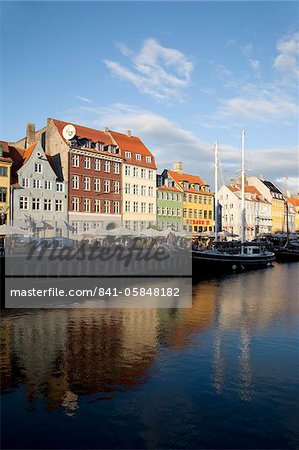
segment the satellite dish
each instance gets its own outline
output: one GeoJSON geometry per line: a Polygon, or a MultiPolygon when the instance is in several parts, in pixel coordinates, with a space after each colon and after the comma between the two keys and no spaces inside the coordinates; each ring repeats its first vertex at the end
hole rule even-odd
{"type": "Polygon", "coordinates": [[[71,124],[69,124],[64,127],[62,132],[64,139],[69,140],[73,138],[76,134],[76,130],[74,126],[71,124]]]}

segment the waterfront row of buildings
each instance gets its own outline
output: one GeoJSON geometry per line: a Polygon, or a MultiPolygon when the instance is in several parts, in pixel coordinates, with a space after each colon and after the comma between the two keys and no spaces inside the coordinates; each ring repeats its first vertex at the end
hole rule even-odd
{"type": "MultiPolygon", "coordinates": [[[[15,142],[0,142],[0,203],[2,223],[11,222],[14,226],[28,229],[40,237],[60,236],[71,237],[90,233],[97,228],[101,229],[122,225],[138,232],[153,225],[161,229],[171,228],[195,233],[214,232],[214,194],[210,189],[209,184],[199,176],[184,173],[182,161],[175,163],[173,170],[166,169],[159,175],[154,155],[144,144],[139,137],[133,136],[130,131],[119,133],[108,129],[98,130],[49,118],[43,129],[35,130],[35,124],[27,124],[25,137],[15,142]]],[[[251,238],[262,232],[274,232],[286,230],[287,216],[290,231],[299,230],[299,202],[297,198],[285,197],[274,183],[249,176],[246,181],[246,238],[251,238]]],[[[240,234],[240,207],[241,203],[240,184],[237,179],[233,184],[221,188],[219,192],[220,228],[235,234],[240,234]]]]}

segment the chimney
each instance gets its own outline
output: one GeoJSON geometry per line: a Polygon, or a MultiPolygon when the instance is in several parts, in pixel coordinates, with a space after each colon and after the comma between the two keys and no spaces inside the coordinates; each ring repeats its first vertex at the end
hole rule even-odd
{"type": "Polygon", "coordinates": [[[104,127],[103,131],[104,131],[105,134],[109,134],[109,128],[108,127],[104,127]]]}
{"type": "Polygon", "coordinates": [[[26,130],[26,148],[30,147],[31,145],[35,143],[35,124],[33,123],[27,123],[26,130]]]}
{"type": "Polygon", "coordinates": [[[126,134],[128,137],[132,137],[132,135],[131,130],[127,130],[126,133],[126,134]]]}
{"type": "Polygon", "coordinates": [[[178,173],[183,173],[183,162],[179,161],[178,162],[174,162],[174,171],[178,173]]]}

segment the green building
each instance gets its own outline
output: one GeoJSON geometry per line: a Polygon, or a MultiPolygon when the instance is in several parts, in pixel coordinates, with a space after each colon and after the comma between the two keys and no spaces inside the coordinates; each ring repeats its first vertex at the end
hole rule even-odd
{"type": "Polygon", "coordinates": [[[182,217],[183,209],[183,192],[177,188],[172,186],[162,185],[157,188],[157,225],[160,230],[171,228],[177,231],[181,231],[183,228],[183,215],[182,217]]]}

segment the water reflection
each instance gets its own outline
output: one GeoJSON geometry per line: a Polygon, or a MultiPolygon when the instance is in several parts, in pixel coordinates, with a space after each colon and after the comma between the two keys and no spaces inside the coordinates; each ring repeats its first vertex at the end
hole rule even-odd
{"type": "Polygon", "coordinates": [[[47,411],[53,411],[59,408],[69,417],[74,417],[80,409],[80,398],[86,395],[91,402],[112,401],[117,394],[145,385],[159,370],[159,362],[163,348],[179,355],[192,348],[198,358],[201,347],[207,345],[204,336],[208,336],[212,347],[210,357],[211,386],[217,394],[221,395],[230,376],[236,378],[239,398],[248,402],[254,400],[254,376],[251,360],[251,342],[253,333],[264,331],[277,320],[292,327],[294,318],[298,313],[298,305],[294,298],[297,281],[294,270],[295,266],[280,266],[274,269],[227,277],[220,280],[211,280],[200,283],[193,288],[193,307],[188,309],[122,309],[23,310],[7,311],[3,315],[1,337],[1,350],[2,392],[11,392],[19,386],[26,386],[27,409],[35,409],[36,399],[44,399],[47,411]],[[225,361],[228,356],[233,363],[225,361]]]}

